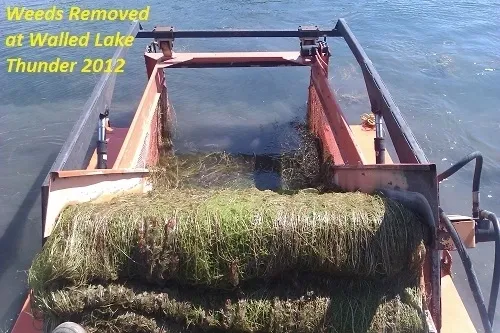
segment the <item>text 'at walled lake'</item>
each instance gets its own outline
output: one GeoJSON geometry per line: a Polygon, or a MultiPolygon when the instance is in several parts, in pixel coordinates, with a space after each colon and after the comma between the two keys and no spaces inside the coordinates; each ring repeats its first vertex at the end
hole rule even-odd
{"type": "Polygon", "coordinates": [[[118,32],[111,35],[104,35],[100,33],[95,34],[91,45],[91,33],[89,32],[79,35],[73,35],[68,32],[62,32],[58,34],[38,33],[30,33],[29,43],[31,47],[86,47],[90,46],[101,47],[129,47],[133,45],[134,40],[134,36],[124,35],[122,33],[118,32]]]}

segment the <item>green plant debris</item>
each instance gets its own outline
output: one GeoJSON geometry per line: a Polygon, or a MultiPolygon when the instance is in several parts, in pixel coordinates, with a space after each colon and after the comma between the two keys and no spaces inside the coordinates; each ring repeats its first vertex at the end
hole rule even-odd
{"type": "Polygon", "coordinates": [[[249,188],[253,187],[253,175],[255,160],[254,156],[235,156],[222,151],[215,153],[203,154],[197,153],[185,154],[180,156],[172,155],[166,155],[162,157],[158,166],[151,169],[151,179],[154,187],[161,189],[198,188],[249,188]]]}
{"type": "Polygon", "coordinates": [[[122,197],[109,203],[87,203],[69,207],[63,211],[52,235],[34,261],[29,274],[30,285],[36,289],[62,284],[80,285],[93,281],[112,281],[121,278],[134,278],[150,283],[162,283],[170,280],[196,285],[230,288],[252,278],[269,277],[290,270],[326,272],[331,275],[365,277],[392,276],[404,271],[418,272],[423,259],[424,227],[417,217],[398,203],[379,196],[359,193],[332,193],[320,194],[300,192],[291,196],[253,189],[194,190],[157,191],[146,195],[131,195],[122,197]]]}
{"type": "Polygon", "coordinates": [[[296,190],[306,188],[316,188],[324,185],[324,177],[325,175],[323,171],[326,166],[322,160],[322,156],[319,141],[307,128],[304,124],[296,123],[294,126],[296,136],[289,135],[282,145],[283,152],[281,155],[281,166],[280,170],[281,182],[281,188],[284,190],[296,190]]]}
{"type": "Polygon", "coordinates": [[[293,125],[292,133],[288,133],[282,140],[281,154],[254,155],[232,154],[224,152],[175,154],[171,152],[163,155],[158,166],[151,169],[151,177],[154,187],[160,189],[185,188],[250,188],[255,187],[255,172],[274,173],[276,177],[280,178],[279,190],[296,190],[306,188],[317,188],[322,186],[324,181],[322,171],[327,163],[323,163],[318,141],[307,129],[304,124],[297,123],[293,125]]]}
{"type": "Polygon", "coordinates": [[[163,156],[159,165],[150,172],[154,191],[143,195],[126,195],[105,203],[87,203],[70,206],[63,210],[51,235],[33,262],[29,272],[33,312],[44,317],[44,331],[48,333],[62,321],[74,321],[84,326],[88,333],[225,333],[397,333],[415,333],[426,332],[418,280],[422,269],[428,230],[412,212],[396,202],[378,195],[326,192],[325,182],[331,161],[323,163],[317,140],[300,124],[297,128],[299,144],[287,140],[281,155],[262,157],[219,153],[163,156]],[[281,179],[280,193],[256,190],[253,177],[256,170],[276,173],[281,179]]]}
{"type": "Polygon", "coordinates": [[[381,283],[312,277],[312,279],[293,281],[285,278],[278,282],[263,284],[259,287],[243,288],[239,293],[204,291],[173,288],[152,291],[146,288],[120,284],[102,285],[94,285],[78,288],[72,287],[46,294],[37,304],[54,324],[64,321],[75,321],[84,324],[90,332],[107,332],[119,328],[116,332],[159,332],[218,332],[236,332],[245,333],[262,332],[277,333],[298,332],[302,333],[333,332],[425,332],[420,291],[416,288],[381,283]]]}

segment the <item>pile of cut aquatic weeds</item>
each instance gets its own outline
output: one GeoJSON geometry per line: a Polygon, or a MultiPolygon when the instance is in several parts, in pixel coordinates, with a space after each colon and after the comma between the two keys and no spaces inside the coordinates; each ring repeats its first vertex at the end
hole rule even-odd
{"type": "Polygon", "coordinates": [[[421,295],[417,288],[389,285],[385,283],[369,283],[362,281],[332,280],[322,276],[298,276],[286,277],[259,285],[242,288],[237,297],[234,293],[209,290],[202,291],[176,287],[155,289],[124,284],[90,285],[84,288],[69,288],[48,293],[44,298],[44,303],[38,305],[46,315],[46,325],[52,327],[62,321],[76,321],[83,324],[89,332],[113,331],[122,332],[237,332],[245,333],[260,332],[280,333],[285,332],[315,333],[320,332],[424,332],[424,324],[421,309],[421,295]],[[124,321],[126,317],[131,321],[127,325],[124,321]]]}
{"type": "Polygon", "coordinates": [[[423,257],[424,226],[416,216],[396,202],[380,196],[360,193],[301,193],[287,195],[253,189],[193,190],[195,189],[156,192],[143,195],[129,195],[107,203],[89,203],[71,206],[64,210],[52,235],[35,261],[30,272],[30,284],[36,287],[55,285],[61,280],[77,285],[93,281],[103,281],[132,278],[148,282],[162,283],[166,281],[231,288],[238,285],[240,281],[274,276],[290,270],[325,272],[332,275],[363,277],[388,277],[420,267],[423,257]]]}
{"type": "Polygon", "coordinates": [[[308,188],[323,188],[325,174],[324,170],[332,163],[331,159],[323,163],[318,139],[307,129],[307,125],[302,122],[292,122],[289,130],[282,133],[281,152],[275,154],[255,155],[233,154],[224,151],[206,153],[194,152],[179,154],[171,151],[162,156],[158,166],[151,168],[151,177],[154,187],[160,189],[185,188],[249,188],[254,187],[255,174],[260,172],[273,173],[280,179],[280,186],[276,190],[293,191],[308,188]]]}
{"type": "MultiPolygon", "coordinates": [[[[84,324],[90,332],[194,332],[198,330],[224,332],[379,332],[381,327],[393,327],[395,332],[422,332],[421,307],[406,304],[399,295],[408,287],[414,289],[422,265],[425,249],[423,242],[426,231],[419,218],[396,202],[381,196],[358,193],[324,193],[298,192],[294,194],[282,194],[254,189],[171,189],[140,195],[127,195],[106,203],[86,203],[68,207],[63,211],[51,236],[35,259],[29,272],[29,283],[33,291],[33,308],[42,314],[51,325],[66,319],[84,324]],[[356,295],[354,288],[348,289],[338,297],[335,293],[313,298],[310,290],[302,290],[301,297],[277,296],[266,283],[274,279],[282,280],[292,272],[328,276],[330,292],[344,290],[346,285],[339,285],[338,279],[347,278],[364,283],[364,291],[356,295]],[[391,297],[377,284],[381,281],[400,281],[406,287],[395,291],[391,297]],[[200,302],[210,294],[220,297],[218,305],[200,302]],[[370,313],[363,306],[376,303],[370,313]],[[183,292],[171,295],[174,288],[182,288],[183,292]],[[378,295],[375,303],[369,299],[371,294],[378,295]]],[[[285,287],[299,289],[304,282],[299,279],[285,287]]]]}
{"type": "Polygon", "coordinates": [[[308,130],[306,125],[300,122],[296,122],[292,124],[294,128],[294,135],[287,135],[282,145],[281,164],[280,177],[281,175],[281,186],[283,190],[297,190],[305,188],[317,188],[324,185],[324,172],[327,162],[323,162],[323,157],[321,153],[319,140],[308,130]]]}
{"type": "Polygon", "coordinates": [[[151,180],[155,188],[166,189],[197,188],[246,188],[253,187],[252,180],[252,174],[255,162],[253,156],[238,156],[232,155],[226,152],[214,152],[209,154],[193,153],[180,155],[168,154],[161,157],[160,162],[157,166],[151,169],[151,180]]]}
{"type": "Polygon", "coordinates": [[[376,194],[325,192],[324,181],[330,161],[324,162],[317,139],[299,122],[295,134],[284,139],[281,155],[273,156],[234,155],[224,152],[204,154],[198,153],[176,155],[170,150],[150,172],[154,190],[148,194],[123,196],[106,203],[87,203],[70,206],[63,210],[51,235],[33,262],[29,274],[33,312],[44,319],[44,331],[48,333],[61,322],[72,321],[83,325],[88,333],[225,333],[333,333],[426,332],[419,278],[425,254],[424,240],[428,231],[416,215],[398,203],[376,194]],[[281,187],[278,192],[257,190],[253,182],[254,171],[265,169],[280,174],[281,187]]]}

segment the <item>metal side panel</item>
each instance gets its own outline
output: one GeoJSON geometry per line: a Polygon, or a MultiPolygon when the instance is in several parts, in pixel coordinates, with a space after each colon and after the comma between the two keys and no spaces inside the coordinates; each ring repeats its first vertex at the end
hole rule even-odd
{"type": "Polygon", "coordinates": [[[443,333],[476,333],[477,331],[474,326],[467,311],[450,275],[446,275],[441,279],[442,295],[441,294],[442,302],[442,326],[440,332],[443,333]]]}
{"type": "Polygon", "coordinates": [[[165,79],[163,70],[155,66],[144,92],[120,151],[113,167],[114,169],[135,168],[146,168],[150,166],[151,156],[158,155],[158,147],[159,141],[158,136],[162,131],[157,127],[160,116],[160,100],[164,87],[164,81],[165,79]]]}
{"type": "MultiPolygon", "coordinates": [[[[106,106],[110,107],[112,100],[116,78],[116,73],[104,73],[95,87],[91,95],[84,105],[82,114],[77,120],[51,168],[51,171],[85,169],[91,143],[98,121],[98,114],[104,110],[106,106]]],[[[116,59],[125,57],[129,48],[121,47],[114,52],[113,59],[113,69],[116,64],[116,59]]],[[[131,26],[127,34],[135,36],[139,30],[139,22],[134,22],[131,26]]],[[[50,178],[50,172],[45,179],[43,186],[47,186],[50,178]]]]}
{"type": "MultiPolygon", "coordinates": [[[[377,164],[375,165],[343,166],[335,166],[332,168],[333,176],[331,185],[349,191],[358,191],[366,193],[371,193],[383,189],[408,191],[422,194],[427,200],[430,206],[435,225],[439,224],[438,211],[439,203],[436,164],[377,164]]],[[[427,252],[424,268],[423,276],[427,297],[427,304],[437,327],[439,328],[441,324],[441,281],[440,256],[437,244],[433,244],[431,250],[427,252]]],[[[437,235],[432,235],[435,240],[437,235]]]]}
{"type": "MultiPolygon", "coordinates": [[[[42,224],[45,224],[47,204],[48,204],[48,188],[50,180],[50,172],[65,170],[87,169],[86,165],[92,154],[91,144],[97,127],[99,114],[104,111],[106,107],[110,107],[112,100],[117,73],[110,73],[104,73],[95,87],[91,95],[84,105],[81,115],[73,127],[43,183],[41,191],[42,217],[42,224]]],[[[116,65],[117,58],[124,58],[128,52],[128,48],[120,47],[115,52],[113,56],[113,69],[116,65]]],[[[136,36],[141,24],[137,21],[132,23],[127,35],[136,36]]]]}
{"type": "Polygon", "coordinates": [[[144,193],[151,189],[147,179],[149,172],[144,169],[122,170],[107,169],[105,170],[77,170],[53,172],[50,175],[50,180],[47,192],[47,206],[45,223],[43,225],[43,236],[45,240],[51,233],[56,224],[58,216],[65,207],[69,205],[74,204],[92,201],[107,201],[113,199],[114,197],[128,193],[144,193]]]}

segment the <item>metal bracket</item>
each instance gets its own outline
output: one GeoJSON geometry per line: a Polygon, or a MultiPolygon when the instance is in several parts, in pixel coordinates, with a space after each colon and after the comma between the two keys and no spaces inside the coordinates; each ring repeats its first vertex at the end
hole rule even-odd
{"type": "Polygon", "coordinates": [[[159,46],[157,42],[156,41],[152,41],[146,48],[146,52],[149,53],[157,53],[157,51],[159,48],[159,46]]]}
{"type": "Polygon", "coordinates": [[[384,139],[383,118],[381,111],[378,109],[373,111],[375,117],[375,121],[376,135],[374,139],[374,148],[376,155],[376,164],[385,164],[385,154],[386,148],[384,139]]]}
{"type": "Polygon", "coordinates": [[[301,56],[305,57],[309,57],[314,56],[319,44],[319,35],[320,31],[318,26],[299,26],[298,30],[300,35],[304,34],[309,36],[307,37],[303,36],[299,37],[300,41],[300,52],[301,56]],[[317,34],[313,34],[312,32],[317,32],[317,34]],[[312,35],[314,37],[309,37],[312,35]]]}
{"type": "Polygon", "coordinates": [[[166,27],[158,26],[154,28],[153,32],[159,32],[165,35],[166,35],[166,37],[156,38],[155,41],[161,50],[165,59],[168,59],[172,58],[173,43],[175,38],[174,37],[174,29],[172,26],[166,27]]]}
{"type": "MultiPolygon", "coordinates": [[[[466,248],[473,248],[476,246],[475,227],[475,221],[470,217],[458,215],[448,215],[448,217],[452,223],[457,232],[466,248]]],[[[446,230],[443,225],[440,225],[438,229],[438,249],[441,250],[456,251],[456,247],[451,238],[450,234],[446,230]]]]}
{"type": "Polygon", "coordinates": [[[106,130],[109,126],[109,108],[107,105],[105,108],[105,112],[99,114],[98,138],[97,145],[97,169],[107,169],[107,147],[106,130]]]}

